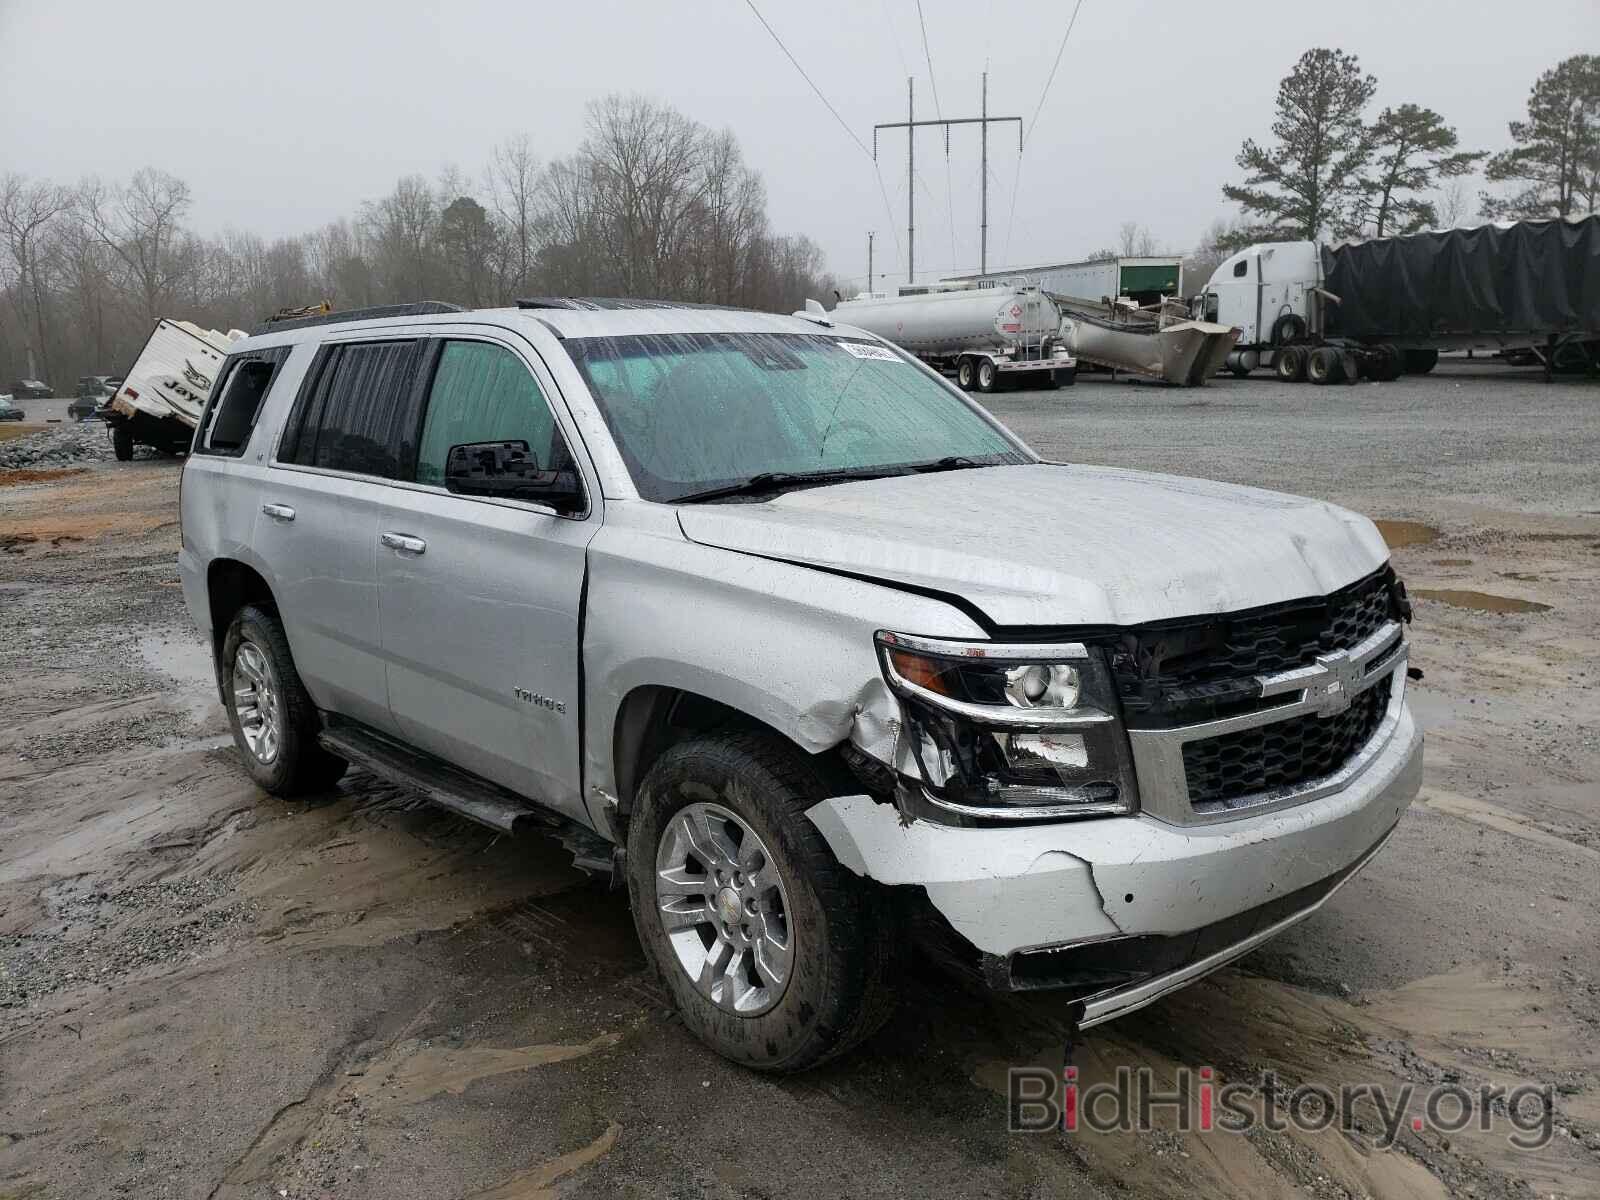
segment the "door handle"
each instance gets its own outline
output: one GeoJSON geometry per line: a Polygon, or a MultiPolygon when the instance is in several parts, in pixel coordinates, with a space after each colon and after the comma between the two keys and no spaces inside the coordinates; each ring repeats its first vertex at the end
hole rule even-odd
{"type": "Polygon", "coordinates": [[[286,505],[274,503],[264,503],[261,507],[262,512],[273,519],[285,522],[290,522],[294,520],[296,514],[294,508],[286,505]]]}
{"type": "Polygon", "coordinates": [[[427,544],[424,539],[417,537],[394,532],[383,532],[380,538],[383,545],[401,552],[416,555],[420,555],[425,552],[427,544]]]}

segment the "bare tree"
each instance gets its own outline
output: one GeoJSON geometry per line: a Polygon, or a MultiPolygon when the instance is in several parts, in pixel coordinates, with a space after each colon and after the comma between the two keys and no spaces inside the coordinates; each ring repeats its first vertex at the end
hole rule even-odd
{"type": "Polygon", "coordinates": [[[493,149],[487,174],[492,207],[504,227],[507,250],[507,282],[511,291],[520,292],[529,289],[541,242],[540,162],[532,150],[529,135],[521,134],[505,141],[493,149]]]}
{"type": "Polygon", "coordinates": [[[192,201],[188,183],[152,167],[136,171],[126,187],[112,188],[91,179],[80,188],[78,211],[89,229],[119,259],[139,296],[145,319],[151,322],[163,316],[180,283],[198,267],[199,255],[182,223],[192,201]]]}
{"type": "Polygon", "coordinates": [[[51,371],[46,330],[49,299],[48,265],[55,260],[60,224],[70,205],[69,193],[59,186],[40,181],[34,183],[19,175],[9,174],[0,179],[0,236],[4,237],[6,257],[6,278],[21,328],[28,331],[23,338],[30,372],[41,371],[48,378],[51,371]]]}
{"type": "Polygon", "coordinates": [[[1148,257],[1157,253],[1157,243],[1148,228],[1135,221],[1126,221],[1119,227],[1119,244],[1122,257],[1148,257]]]}

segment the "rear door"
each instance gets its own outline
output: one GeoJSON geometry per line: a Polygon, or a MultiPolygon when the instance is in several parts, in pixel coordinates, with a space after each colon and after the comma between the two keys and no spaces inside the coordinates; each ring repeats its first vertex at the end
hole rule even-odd
{"type": "Polygon", "coordinates": [[[383,647],[393,716],[407,741],[569,815],[587,819],[579,784],[579,626],[587,547],[601,520],[590,482],[588,512],[570,517],[529,502],[451,494],[443,487],[443,469],[450,446],[493,440],[524,440],[542,465],[571,465],[572,437],[558,418],[552,382],[536,358],[519,340],[487,331],[436,339],[425,356],[423,417],[408,480],[389,490],[379,525],[378,572],[383,647]]]}
{"type": "Polygon", "coordinates": [[[298,671],[317,705],[390,733],[398,732],[389,707],[380,640],[376,564],[379,523],[391,482],[399,476],[403,445],[415,426],[417,373],[423,343],[418,338],[368,338],[326,344],[319,349],[284,428],[273,467],[262,484],[254,541],[259,554],[271,566],[273,586],[298,671]]]}

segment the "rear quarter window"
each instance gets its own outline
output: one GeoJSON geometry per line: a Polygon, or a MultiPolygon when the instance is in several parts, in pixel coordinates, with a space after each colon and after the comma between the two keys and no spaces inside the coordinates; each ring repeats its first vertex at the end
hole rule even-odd
{"type": "Polygon", "coordinates": [[[232,356],[225,361],[202,416],[194,448],[197,453],[237,457],[243,455],[257,422],[262,405],[290,352],[290,347],[275,347],[232,356]]]}

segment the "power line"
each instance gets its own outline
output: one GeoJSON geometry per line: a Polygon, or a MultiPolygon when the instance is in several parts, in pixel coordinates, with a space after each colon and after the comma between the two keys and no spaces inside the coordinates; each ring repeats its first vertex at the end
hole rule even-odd
{"type": "MultiPolygon", "coordinates": [[[[921,0],[916,0],[916,6],[929,79],[935,102],[936,116],[942,120],[942,112],[933,65],[921,0]]],[[[953,183],[949,151],[949,128],[945,127],[946,152],[947,214],[951,245],[951,256],[953,260],[957,257],[955,226],[953,208],[953,183]]]]}
{"type": "Polygon", "coordinates": [[[1032,119],[1030,120],[1027,133],[1024,137],[1024,144],[1035,126],[1060,64],[1065,48],[1082,5],[1082,0],[1077,1],[1058,49],[1056,57],[1032,119]]]}
{"type": "MultiPolygon", "coordinates": [[[[791,63],[848,136],[872,162],[880,193],[884,202],[885,211],[891,222],[890,229],[894,231],[893,214],[875,157],[865,144],[854,132],[808,74],[756,6],[753,0],[746,0],[747,5],[791,63]]],[[[897,259],[900,258],[898,238],[896,234],[897,259]]]]}
{"type": "Polygon", "coordinates": [[[846,133],[869,159],[873,156],[864,143],[853,131],[800,64],[756,6],[753,0],[745,0],[748,6],[796,69],[846,133]]]}
{"type": "Polygon", "coordinates": [[[1010,213],[1008,217],[1007,232],[1003,257],[1009,258],[1009,248],[1013,230],[1016,204],[1020,185],[1020,174],[1022,163],[1022,155],[1026,142],[1036,125],[1058,69],[1067,43],[1075,24],[1083,1],[1077,0],[1059,46],[1051,71],[1041,92],[1040,98],[1023,138],[1014,173],[1010,213]]]}

